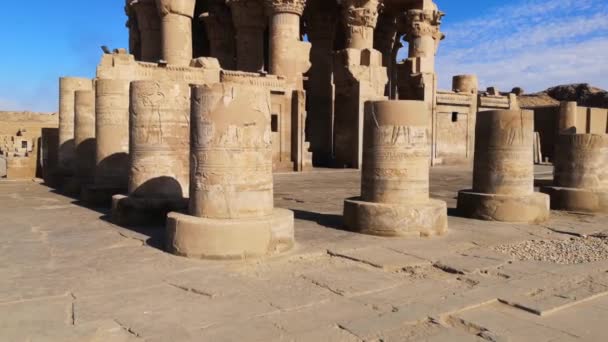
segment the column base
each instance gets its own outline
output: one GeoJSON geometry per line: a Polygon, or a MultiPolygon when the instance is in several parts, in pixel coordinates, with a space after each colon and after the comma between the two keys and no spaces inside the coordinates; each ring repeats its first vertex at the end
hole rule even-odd
{"type": "Polygon", "coordinates": [[[203,259],[244,259],[260,257],[289,250],[294,246],[294,213],[288,210],[275,208],[272,215],[268,217],[249,219],[212,219],[196,217],[173,212],[168,215],[167,224],[167,251],[178,256],[203,259]]]}
{"type": "Polygon", "coordinates": [[[447,206],[445,202],[437,200],[431,199],[426,203],[407,205],[390,204],[366,202],[360,200],[360,198],[346,199],[344,205],[344,221],[345,225],[349,230],[365,234],[389,237],[405,237],[409,236],[418,237],[426,237],[437,236],[445,234],[448,228],[447,215],[447,206]]]}
{"type": "Polygon", "coordinates": [[[458,212],[465,217],[489,221],[495,221],[519,223],[540,223],[549,219],[550,215],[550,199],[547,195],[535,192],[527,195],[504,195],[477,193],[470,191],[460,191],[458,197],[458,212]]]}
{"type": "Polygon", "coordinates": [[[80,195],[81,201],[87,204],[87,205],[96,206],[110,207],[112,203],[112,197],[117,194],[125,193],[126,189],[121,187],[117,187],[98,185],[93,184],[88,186],[83,187],[80,195]]]}
{"type": "Polygon", "coordinates": [[[551,198],[551,208],[555,210],[576,211],[594,213],[608,213],[608,191],[596,191],[589,189],[568,188],[551,186],[545,186],[540,189],[541,192],[550,196],[551,198]]]}
{"type": "Polygon", "coordinates": [[[186,211],[188,207],[188,199],[180,199],[182,200],[170,199],[138,198],[122,195],[114,195],[112,198],[112,204],[111,219],[114,224],[126,226],[164,224],[169,213],[175,211],[186,211]]]}

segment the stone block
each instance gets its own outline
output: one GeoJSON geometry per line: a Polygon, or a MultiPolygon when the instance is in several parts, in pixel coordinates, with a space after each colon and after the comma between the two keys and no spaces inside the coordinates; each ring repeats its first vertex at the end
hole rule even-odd
{"type": "Polygon", "coordinates": [[[540,223],[549,219],[550,213],[550,199],[548,195],[539,193],[531,193],[527,195],[504,195],[480,193],[469,191],[460,191],[458,197],[458,209],[460,214],[466,217],[491,221],[533,223],[540,223]]]}
{"type": "Polygon", "coordinates": [[[556,210],[563,210],[579,212],[608,213],[608,191],[599,191],[592,189],[583,189],[550,186],[546,187],[543,187],[539,190],[551,197],[551,209],[556,210]]]}

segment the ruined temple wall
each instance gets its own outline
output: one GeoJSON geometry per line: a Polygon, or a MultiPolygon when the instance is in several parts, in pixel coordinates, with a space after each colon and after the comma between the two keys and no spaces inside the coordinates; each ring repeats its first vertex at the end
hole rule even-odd
{"type": "Polygon", "coordinates": [[[14,152],[15,148],[20,150],[22,149],[21,142],[26,141],[28,145],[27,150],[32,150],[25,155],[17,157],[10,156],[6,162],[6,175],[8,179],[27,179],[37,177],[42,177],[45,170],[52,167],[50,156],[57,154],[56,144],[43,142],[53,138],[57,139],[58,121],[58,115],[55,113],[44,113],[0,111],[0,150],[4,150],[8,152],[14,152]],[[20,132],[20,136],[16,135],[20,132]],[[18,146],[14,145],[18,142],[18,146]]]}
{"type": "MultiPolygon", "coordinates": [[[[560,110],[560,106],[544,106],[540,107],[526,108],[534,111],[535,130],[540,133],[541,141],[541,147],[543,156],[553,160],[559,122],[560,110]]],[[[608,109],[577,106],[576,115],[574,119],[574,124],[571,133],[582,134],[608,134],[608,109]]]]}

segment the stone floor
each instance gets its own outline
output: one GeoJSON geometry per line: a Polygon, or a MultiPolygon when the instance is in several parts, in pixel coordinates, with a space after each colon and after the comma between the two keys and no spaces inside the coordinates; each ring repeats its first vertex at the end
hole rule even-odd
{"type": "MultiPolygon", "coordinates": [[[[577,247],[566,250],[576,254],[587,239],[597,239],[588,248],[608,246],[608,217],[554,212],[552,220],[542,225],[492,223],[459,218],[450,208],[450,234],[438,239],[391,239],[359,235],[341,230],[342,199],[358,194],[359,174],[353,171],[321,170],[306,174],[280,174],[276,176],[276,206],[295,210],[298,247],[288,254],[261,260],[242,262],[218,262],[189,260],[165,254],[161,249],[163,229],[150,227],[122,228],[106,222],[107,210],[89,209],[36,182],[0,182],[0,341],[393,341],[607,341],[608,312],[608,263],[602,251],[592,251],[596,261],[573,257],[573,263],[522,257],[527,250],[509,254],[498,252],[532,244],[538,248],[554,245],[541,241],[560,240],[560,246],[578,240],[577,247]]],[[[471,172],[458,167],[439,167],[432,171],[432,197],[446,200],[453,209],[457,190],[469,187],[471,172]]],[[[537,169],[538,183],[550,180],[550,168],[537,169]]]]}

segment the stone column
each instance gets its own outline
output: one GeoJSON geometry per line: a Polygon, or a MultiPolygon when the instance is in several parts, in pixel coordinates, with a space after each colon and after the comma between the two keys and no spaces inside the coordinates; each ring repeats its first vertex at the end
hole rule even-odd
{"type": "Polygon", "coordinates": [[[79,185],[82,186],[92,183],[94,178],[96,145],[95,132],[95,92],[92,90],[75,91],[75,127],[74,134],[76,159],[75,160],[75,172],[79,185]]]}
{"type": "Polygon", "coordinates": [[[311,57],[311,67],[307,84],[308,106],[307,138],[310,142],[313,155],[313,163],[318,166],[328,166],[332,158],[333,144],[334,98],[333,73],[333,49],[336,31],[337,15],[336,6],[323,0],[316,0],[311,3],[306,13],[308,39],[312,42],[311,57]]]}
{"type": "Polygon", "coordinates": [[[162,57],[161,28],[161,23],[155,0],[130,0],[129,5],[134,14],[134,17],[138,26],[140,37],[140,55],[141,61],[150,62],[157,62],[162,57]]]}
{"type": "Polygon", "coordinates": [[[302,76],[310,67],[310,54],[311,44],[307,42],[302,42],[300,35],[300,19],[304,11],[306,0],[263,0],[270,17],[270,33],[269,37],[270,47],[269,52],[270,58],[269,73],[271,74],[285,77],[288,83],[296,84],[296,89],[303,89],[302,76]]]}
{"type": "Polygon", "coordinates": [[[387,73],[389,81],[386,88],[384,96],[391,97],[392,81],[392,76],[396,62],[396,51],[394,49],[396,41],[400,38],[397,31],[396,15],[391,12],[385,11],[379,16],[378,26],[375,32],[374,43],[374,48],[382,53],[383,59],[383,66],[387,68],[387,73]]]}
{"type": "Polygon", "coordinates": [[[234,70],[236,66],[235,36],[234,27],[231,14],[225,0],[211,0],[209,3],[209,11],[200,17],[204,22],[209,40],[210,52],[211,57],[217,58],[222,68],[226,70],[234,70]]]}
{"type": "Polygon", "coordinates": [[[131,83],[130,98],[131,108],[129,130],[129,155],[130,163],[128,185],[128,196],[115,195],[112,200],[112,219],[114,223],[124,225],[139,225],[165,221],[168,212],[186,209],[189,185],[189,138],[190,89],[186,83],[170,81],[136,81],[131,83]]]}
{"type": "Polygon", "coordinates": [[[156,4],[161,18],[162,42],[162,55],[164,60],[169,64],[188,67],[193,57],[192,36],[192,19],[194,15],[195,0],[156,0],[156,4]]]}
{"type": "Polygon", "coordinates": [[[139,26],[137,22],[136,14],[130,5],[131,0],[126,0],[125,11],[126,16],[127,15],[128,19],[125,26],[129,29],[129,50],[130,54],[134,55],[136,60],[141,60],[141,34],[139,30],[139,26]]]}
{"type": "Polygon", "coordinates": [[[95,205],[102,205],[109,204],[113,195],[125,192],[127,188],[129,159],[128,155],[129,149],[129,85],[130,81],[117,79],[97,79],[96,84],[96,163],[94,183],[83,190],[82,197],[83,201],[95,205]]]}
{"type": "Polygon", "coordinates": [[[447,230],[447,206],[445,202],[430,199],[429,194],[430,153],[429,135],[427,129],[429,117],[425,103],[420,101],[381,101],[367,103],[365,115],[365,130],[362,175],[361,198],[347,199],[344,206],[344,221],[347,228],[362,233],[384,236],[430,236],[444,234],[447,230]]]}
{"type": "Polygon", "coordinates": [[[75,98],[75,92],[79,90],[92,90],[93,84],[91,79],[84,78],[62,77],[59,81],[59,135],[58,158],[58,163],[59,173],[66,175],[70,175],[75,168],[74,163],[75,150],[74,135],[74,120],[75,98]]]}
{"type": "Polygon", "coordinates": [[[477,219],[498,221],[538,223],[547,220],[550,214],[549,203],[549,196],[534,192],[533,138],[534,128],[533,111],[511,110],[493,110],[479,113],[477,119],[473,182],[473,189],[459,192],[458,201],[458,209],[464,216],[477,219]]]}
{"type": "Polygon", "coordinates": [[[361,49],[373,49],[374,41],[374,33],[378,20],[380,0],[338,0],[338,3],[342,6],[343,18],[346,28],[346,48],[361,49]]]}
{"type": "Polygon", "coordinates": [[[362,161],[363,116],[365,102],[384,99],[385,87],[388,81],[387,69],[382,66],[382,54],[378,51],[373,49],[374,31],[377,21],[380,3],[376,0],[341,0],[342,14],[346,35],[346,49],[337,52],[334,57],[335,109],[334,136],[334,165],[338,167],[360,168],[362,161]]]}
{"type": "Polygon", "coordinates": [[[560,134],[558,140],[556,150],[556,159],[554,163],[554,186],[541,188],[541,192],[551,195],[551,209],[560,210],[577,211],[597,213],[608,213],[608,135],[586,134],[560,134]]]}
{"type": "Polygon", "coordinates": [[[557,134],[577,134],[577,126],[578,106],[576,101],[563,101],[560,102],[557,134]]]}
{"type": "Polygon", "coordinates": [[[446,37],[440,30],[441,20],[445,14],[438,10],[435,5],[432,9],[411,9],[405,12],[402,28],[405,33],[404,38],[409,44],[408,58],[418,58],[422,59],[417,72],[426,73],[433,73],[435,70],[435,58],[438,48],[439,42],[446,37]]]}
{"type": "Polygon", "coordinates": [[[452,84],[452,88],[454,92],[465,94],[477,94],[479,86],[478,83],[478,79],[476,75],[457,75],[453,77],[452,84]]]}
{"type": "Polygon", "coordinates": [[[233,21],[236,32],[236,53],[237,61],[236,65],[237,69],[241,71],[256,72],[264,70],[264,31],[266,27],[266,22],[262,0],[226,0],[231,9],[232,13],[233,21]]]}
{"type": "Polygon", "coordinates": [[[195,258],[236,259],[261,256],[291,248],[293,244],[293,212],[273,207],[272,151],[269,94],[264,88],[224,83],[207,86],[192,86],[191,126],[190,201],[189,215],[170,212],[167,223],[168,235],[167,250],[174,254],[195,258]]]}

